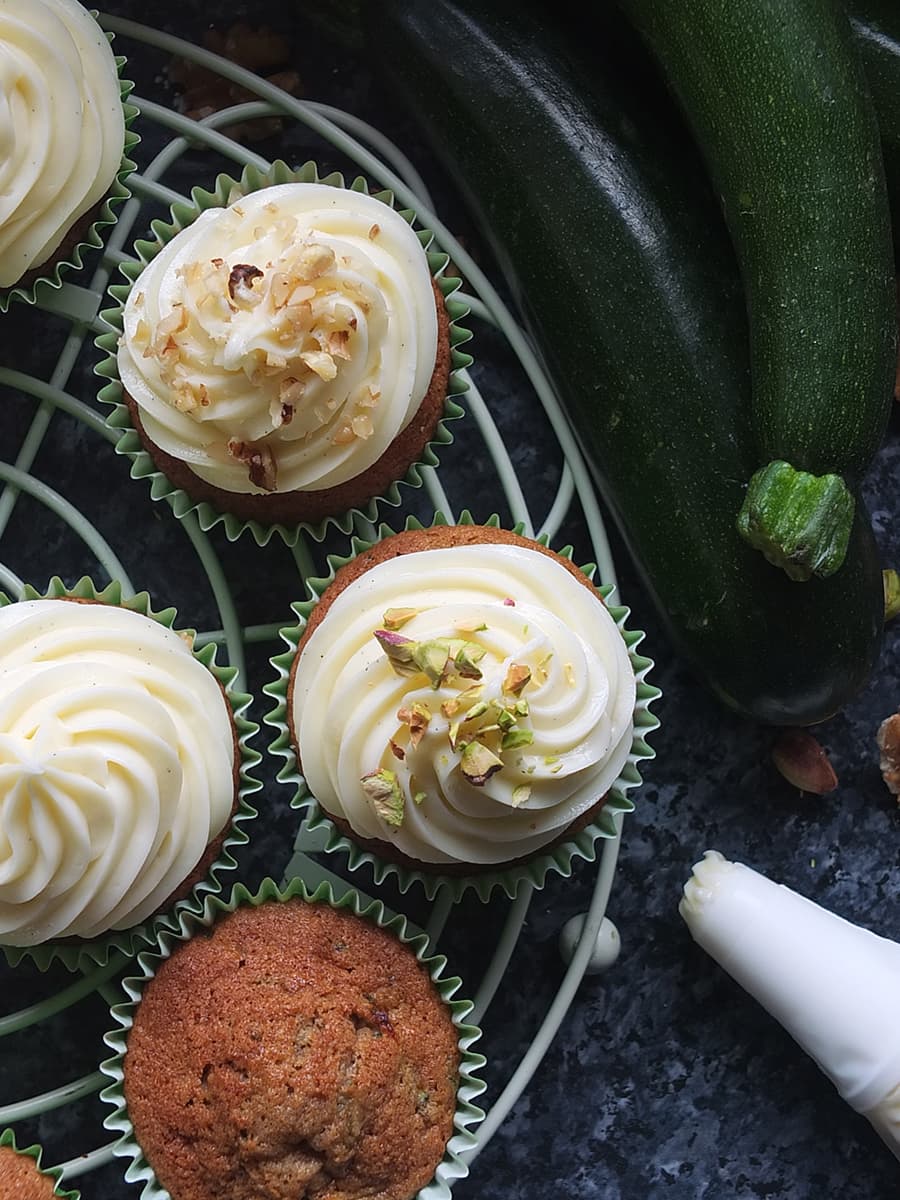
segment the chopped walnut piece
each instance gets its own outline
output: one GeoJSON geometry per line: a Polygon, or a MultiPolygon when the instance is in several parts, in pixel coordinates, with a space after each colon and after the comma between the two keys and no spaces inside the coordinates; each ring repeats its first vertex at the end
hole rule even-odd
{"type": "Polygon", "coordinates": [[[332,439],[332,444],[337,445],[348,445],[357,439],[350,425],[345,423],[337,431],[332,439]]]}
{"type": "Polygon", "coordinates": [[[334,267],[335,257],[333,250],[329,247],[318,243],[310,243],[302,247],[296,259],[296,270],[301,281],[307,281],[317,278],[334,267]]]}
{"type": "Polygon", "coordinates": [[[367,414],[361,414],[353,417],[351,423],[351,427],[355,436],[361,439],[367,439],[374,435],[374,425],[371,417],[367,414]]]}
{"type": "Polygon", "coordinates": [[[228,281],[228,291],[231,299],[236,299],[235,293],[238,287],[252,289],[254,281],[264,277],[264,272],[256,266],[249,264],[237,264],[231,269],[228,281]]]}
{"type": "Polygon", "coordinates": [[[331,355],[322,351],[307,351],[300,354],[299,358],[321,379],[328,382],[334,379],[337,374],[337,368],[331,355]]]}
{"type": "Polygon", "coordinates": [[[877,735],[877,744],[880,751],[880,769],[885,783],[891,793],[900,797],[900,713],[895,713],[884,720],[879,727],[877,735]]]}
{"type": "Polygon", "coordinates": [[[259,442],[246,442],[233,438],[227,444],[228,453],[234,458],[247,466],[250,482],[265,491],[272,492],[276,490],[277,482],[277,465],[270,446],[259,442]]]}
{"type": "Polygon", "coordinates": [[[370,228],[368,232],[368,238],[371,240],[375,240],[380,233],[380,226],[375,222],[370,228]]]}

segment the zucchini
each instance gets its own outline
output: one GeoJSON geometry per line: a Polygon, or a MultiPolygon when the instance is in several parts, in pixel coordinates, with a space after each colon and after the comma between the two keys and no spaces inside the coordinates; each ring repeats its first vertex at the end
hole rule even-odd
{"type": "Polygon", "coordinates": [[[750,322],[753,418],[762,462],[785,459],[797,472],[787,489],[781,476],[771,496],[766,470],[755,476],[739,521],[742,535],[794,578],[828,574],[840,567],[852,519],[854,490],[883,438],[891,403],[896,360],[896,322],[890,217],[875,113],[844,12],[837,0],[697,0],[685,5],[649,0],[619,0],[620,7],[654,53],[688,120],[722,204],[743,277],[750,322]],[[813,520],[801,536],[786,518],[787,511],[807,508],[811,474],[842,477],[841,521],[813,520]]]}
{"type": "Polygon", "coordinates": [[[844,571],[799,587],[769,565],[738,536],[733,516],[756,463],[750,422],[747,322],[735,258],[719,208],[687,135],[639,42],[616,14],[601,12],[602,35],[590,49],[539,9],[493,0],[387,0],[363,8],[371,61],[385,63],[385,83],[395,87],[463,193],[549,369],[603,498],[616,521],[677,652],[722,702],[748,717],[772,724],[807,725],[830,717],[863,686],[877,658],[884,607],[881,573],[869,523],[857,505],[844,571]]]}
{"type": "Polygon", "coordinates": [[[851,25],[877,115],[887,187],[893,221],[895,248],[895,260],[900,254],[900,6],[896,0],[855,0],[849,6],[851,25]]]}

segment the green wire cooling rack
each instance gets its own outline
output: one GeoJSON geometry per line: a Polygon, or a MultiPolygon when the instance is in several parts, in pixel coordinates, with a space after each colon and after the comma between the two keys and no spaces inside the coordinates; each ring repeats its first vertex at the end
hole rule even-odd
{"type": "MultiPolygon", "coordinates": [[[[56,412],[76,417],[95,436],[114,443],[119,434],[108,429],[100,411],[65,390],[86,340],[105,329],[98,316],[110,277],[121,262],[149,203],[168,205],[184,198],[163,181],[185,152],[203,147],[240,165],[270,166],[266,160],[219,131],[242,121],[273,116],[300,124],[328,142],[365,174],[392,189],[402,205],[413,209],[462,271],[472,321],[494,327],[506,340],[546,413],[564,460],[556,493],[539,521],[530,512],[507,449],[490,410],[470,376],[465,400],[511,513],[530,536],[555,536],[578,499],[603,582],[617,582],[601,513],[588,471],[549,380],[519,325],[483,272],[438,216],[426,186],[412,162],[389,138],[355,115],[321,103],[298,100],[267,81],[213,53],[136,22],[101,13],[100,24],[124,43],[135,42],[204,66],[259,97],[195,121],[153,101],[132,96],[141,113],[134,127],[144,134],[153,122],[168,138],[151,163],[128,179],[133,193],[108,236],[100,263],[86,287],[68,282],[41,297],[40,305],[72,323],[63,348],[48,381],[0,367],[0,386],[35,408],[14,462],[0,462],[0,539],[4,536],[19,498],[24,493],[54,512],[125,592],[134,591],[122,562],[95,526],[68,500],[30,472],[56,412]]],[[[601,843],[593,892],[587,912],[571,919],[560,933],[560,948],[568,967],[529,1046],[475,1132],[475,1142],[466,1156],[470,1163],[490,1140],[524,1091],[563,1021],[584,973],[609,967],[618,953],[618,933],[605,914],[615,872],[621,829],[601,843]]],[[[212,543],[192,513],[181,521],[209,583],[222,627],[198,634],[197,642],[216,641],[239,673],[238,684],[245,687],[245,648],[252,643],[269,643],[278,650],[277,624],[241,628],[227,575],[212,543]]],[[[69,1010],[96,993],[109,1003],[118,996],[114,983],[127,963],[115,956],[105,967],[86,970],[76,981],[27,1007],[0,1016],[0,1038],[32,1029],[69,1010]]],[[[511,901],[491,958],[477,988],[467,979],[467,992],[476,996],[471,1021],[480,1024],[501,984],[528,913],[534,890],[528,885],[511,901]]],[[[43,1092],[0,1106],[0,1128],[37,1118],[95,1095],[108,1081],[98,1070],[43,1092]]],[[[300,874],[312,887],[326,877],[339,893],[350,886],[311,857],[322,846],[302,823],[284,879],[300,874]]],[[[63,1186],[113,1161],[112,1140],[61,1163],[63,1186]]],[[[448,893],[440,893],[424,926],[433,953],[455,906],[448,893]]],[[[422,468],[424,489],[434,508],[455,519],[437,468],[422,468]]],[[[317,573],[316,547],[302,535],[292,551],[301,579],[317,573]]],[[[24,584],[11,566],[0,562],[0,587],[18,597],[24,584]]],[[[355,532],[373,537],[372,527],[360,522],[355,532]]]]}

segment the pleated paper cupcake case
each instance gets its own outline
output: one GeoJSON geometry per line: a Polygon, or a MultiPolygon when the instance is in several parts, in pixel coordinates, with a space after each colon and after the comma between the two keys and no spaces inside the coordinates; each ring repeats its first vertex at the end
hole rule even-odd
{"type": "Polygon", "coordinates": [[[138,974],[125,978],[122,985],[128,998],[111,1009],[112,1016],[119,1026],[103,1038],[114,1055],[99,1065],[112,1082],[101,1093],[101,1098],[115,1109],[104,1121],[105,1127],[121,1135],[114,1148],[115,1156],[131,1159],[124,1176],[129,1183],[144,1183],[139,1200],[171,1200],[170,1193],[159,1184],[134,1135],[124,1096],[124,1064],[128,1035],[144,986],[175,947],[242,904],[279,903],[298,897],[310,903],[324,903],[336,909],[346,909],[390,932],[407,944],[427,971],[450,1013],[459,1035],[460,1067],[453,1132],[431,1182],[418,1192],[415,1200],[450,1200],[452,1182],[469,1174],[464,1155],[476,1146],[472,1130],[485,1115],[473,1102],[487,1086],[478,1075],[487,1060],[473,1049],[482,1034],[479,1028],[466,1022],[473,1008],[471,1001],[454,998],[463,984],[459,977],[443,977],[448,960],[442,955],[428,956],[428,935],[410,933],[405,916],[388,914],[380,900],[366,901],[353,889],[336,899],[330,884],[324,881],[311,893],[302,880],[294,879],[283,890],[271,879],[266,879],[254,894],[238,882],[227,901],[217,896],[207,896],[201,914],[181,912],[174,930],[160,931],[157,949],[142,951],[137,958],[138,974]]]}
{"type": "MultiPolygon", "coordinates": [[[[248,798],[263,786],[251,773],[262,757],[249,743],[260,727],[245,716],[253,697],[232,687],[237,676],[236,668],[217,665],[215,646],[211,643],[194,651],[194,656],[211,672],[226,694],[237,730],[240,755],[240,784],[237,804],[219,854],[210,866],[204,878],[194,885],[190,894],[166,911],[149,918],[130,929],[110,932],[96,939],[49,942],[28,947],[0,946],[11,967],[30,959],[42,972],[55,962],[60,962],[72,971],[87,963],[105,966],[113,953],[132,958],[140,949],[155,944],[159,931],[174,928],[181,913],[201,913],[205,898],[222,890],[221,873],[234,870],[238,864],[232,852],[249,841],[249,836],[244,826],[259,814],[248,798]]],[[[152,610],[147,592],[123,598],[121,584],[115,580],[99,591],[87,576],[70,589],[57,577],[53,577],[44,593],[26,585],[22,600],[71,598],[93,601],[123,607],[149,617],[170,629],[174,628],[176,610],[171,607],[158,611],[152,610]]],[[[0,592],[0,607],[15,603],[0,592]]],[[[193,630],[179,631],[192,636],[193,630]]]]}
{"type": "Polygon", "coordinates": [[[35,1144],[20,1149],[17,1145],[14,1131],[8,1128],[0,1132],[0,1148],[6,1148],[11,1150],[15,1153],[33,1160],[39,1172],[54,1183],[53,1196],[58,1197],[62,1200],[80,1200],[80,1193],[75,1190],[61,1188],[61,1168],[43,1168],[41,1164],[43,1151],[41,1145],[35,1144]]]}
{"type": "MultiPolygon", "coordinates": [[[[569,877],[577,860],[595,861],[599,842],[617,836],[617,816],[633,811],[634,805],[627,795],[643,782],[637,765],[656,756],[645,739],[660,723],[649,707],[662,695],[659,689],[645,680],[653,660],[636,653],[645,633],[625,628],[630,609],[607,603],[607,609],[621,631],[638,684],[632,746],[625,767],[613,785],[603,807],[590,823],[570,838],[514,867],[464,876],[452,876],[415,869],[380,858],[342,833],[312,795],[298,767],[287,722],[287,689],[290,670],[309,615],[340,568],[377,543],[353,537],[349,556],[328,555],[329,575],[305,580],[311,598],[292,605],[299,622],[279,632],[289,649],[271,660],[278,678],[262,688],[275,702],[272,710],[262,719],[276,731],[269,748],[272,754],[286,760],[276,779],[294,788],[293,806],[304,813],[310,831],[323,831],[327,837],[325,852],[345,854],[350,871],[369,865],[378,884],[392,877],[402,893],[419,884],[431,901],[441,892],[449,892],[455,902],[471,889],[486,903],[496,888],[513,899],[524,884],[541,890],[551,874],[569,877]]],[[[477,523],[468,510],[461,514],[456,524],[502,527],[498,515],[477,523]]],[[[426,528],[416,517],[408,517],[404,529],[426,528]]],[[[382,523],[377,541],[393,535],[396,531],[382,523]]],[[[605,603],[614,589],[602,585],[597,588],[605,603]]],[[[595,563],[580,568],[590,579],[595,572],[595,563]]],[[[433,525],[451,524],[438,512],[433,525]]],[[[563,547],[560,555],[571,559],[572,547],[563,547]]],[[[512,532],[523,533],[523,525],[517,524],[512,532]]],[[[546,546],[549,539],[542,537],[535,540],[546,546]]]]}
{"type": "MultiPolygon", "coordinates": [[[[470,310],[455,294],[463,284],[460,279],[442,274],[450,260],[447,254],[431,248],[435,235],[427,230],[416,230],[417,237],[426,251],[429,267],[445,300],[450,323],[451,367],[443,414],[421,458],[383,494],[372,498],[367,504],[317,521],[292,524],[251,522],[218,510],[207,501],[195,501],[182,489],[173,485],[144,449],[123,399],[116,358],[125,302],[142,269],[172,237],[192,223],[200,213],[212,207],[223,207],[237,197],[268,186],[291,182],[315,183],[344,188],[344,176],[336,171],[320,179],[316,163],[309,161],[295,171],[282,161],[276,161],[266,173],[249,164],[238,181],[226,174],[218,175],[213,192],[196,186],[191,193],[191,202],[171,205],[171,222],[152,221],[153,241],[139,240],[134,247],[140,261],[123,263],[119,269],[129,282],[110,286],[109,293],[116,305],[99,314],[111,330],[96,337],[95,344],[106,356],[95,366],[96,373],[109,381],[99,391],[99,399],[112,410],[107,417],[108,425],[121,434],[115,450],[131,460],[131,478],[149,480],[151,499],[167,501],[178,520],[195,512],[202,529],[209,530],[221,523],[228,539],[234,542],[247,530],[259,546],[267,544],[275,534],[292,547],[304,532],[320,543],[333,528],[348,536],[360,520],[376,523],[384,507],[395,508],[402,504],[404,490],[422,488],[421,467],[439,467],[438,449],[453,442],[451,423],[465,415],[465,410],[453,399],[466,391],[468,386],[461,372],[473,363],[472,357],[460,348],[473,336],[461,323],[470,310]]],[[[347,190],[370,194],[366,180],[357,176],[347,190]]],[[[382,190],[371,195],[394,208],[393,192],[382,190]]],[[[413,227],[416,220],[413,210],[396,210],[413,227]]]]}

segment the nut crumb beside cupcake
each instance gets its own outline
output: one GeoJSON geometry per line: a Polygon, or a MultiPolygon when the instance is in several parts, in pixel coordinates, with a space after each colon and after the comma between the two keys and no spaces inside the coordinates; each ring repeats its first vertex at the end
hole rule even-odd
{"type": "Polygon", "coordinates": [[[161,237],[125,300],[115,366],[132,424],[159,472],[192,500],[244,522],[288,527],[341,515],[385,494],[423,458],[444,414],[451,368],[450,320],[442,289],[432,275],[426,250],[406,218],[384,201],[355,188],[301,180],[245,189],[224,206],[201,208],[184,228],[161,237]]]}
{"type": "Polygon", "coordinates": [[[217,857],[237,806],[240,783],[240,750],[235,716],[220,680],[195,656],[186,640],[160,620],[132,608],[86,599],[49,597],[0,606],[0,946],[31,947],[74,940],[85,944],[111,931],[129,930],[187,895],[217,857]]]}
{"type": "MultiPolygon", "coordinates": [[[[310,611],[286,678],[285,725],[309,795],[344,836],[379,860],[442,876],[497,875],[555,850],[595,822],[634,752],[638,681],[625,636],[589,579],[569,560],[533,540],[490,525],[435,525],[388,536],[344,565],[310,611]]],[[[630,760],[650,755],[645,747],[630,760]]]]}
{"type": "Polygon", "coordinates": [[[30,284],[50,274],[55,263],[66,260],[87,234],[122,167],[125,139],[125,116],[117,64],[108,39],[88,10],[75,0],[5,0],[0,10],[0,54],[4,83],[4,152],[0,172],[0,289],[30,284]]]}
{"type": "Polygon", "coordinates": [[[146,984],[135,1007],[122,1065],[125,1110],[134,1141],[170,1200],[357,1200],[411,1200],[433,1177],[453,1132],[460,1073],[459,1032],[446,1002],[413,951],[390,932],[345,909],[296,897],[276,902],[240,905],[174,948],[146,984]]]}

